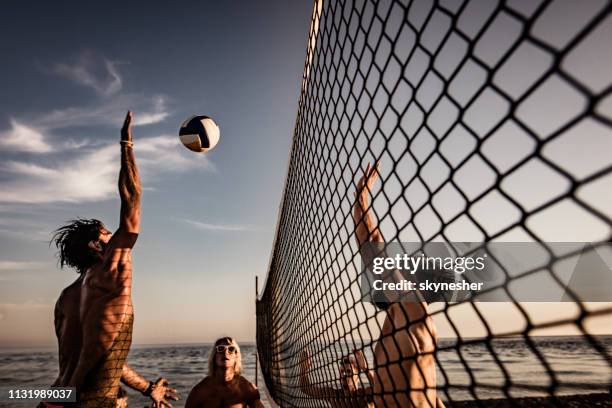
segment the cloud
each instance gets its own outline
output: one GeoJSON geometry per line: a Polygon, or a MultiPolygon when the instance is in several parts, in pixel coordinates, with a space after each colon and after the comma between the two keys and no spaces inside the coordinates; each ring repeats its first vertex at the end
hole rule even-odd
{"type": "Polygon", "coordinates": [[[134,94],[125,94],[116,96],[93,105],[82,107],[71,107],[63,109],[56,109],[44,114],[40,114],[30,118],[29,122],[41,129],[52,130],[62,129],[80,126],[85,126],[89,127],[102,125],[115,127],[119,128],[123,122],[127,109],[134,111],[134,126],[149,125],[162,122],[169,116],[166,99],[163,95],[146,96],[134,94]]]}
{"type": "Polygon", "coordinates": [[[41,132],[34,128],[23,124],[14,119],[10,119],[10,129],[0,132],[0,146],[8,150],[35,153],[48,153],[54,150],[48,142],[47,142],[45,137],[41,132]]]}
{"type": "Polygon", "coordinates": [[[39,268],[45,264],[40,262],[18,261],[0,261],[0,271],[26,270],[39,268]]]}
{"type": "Polygon", "coordinates": [[[33,309],[48,308],[53,305],[52,301],[43,299],[34,299],[16,303],[9,303],[11,302],[4,303],[0,303],[0,309],[7,310],[13,310],[20,309],[18,310],[27,309],[33,309]]]}
{"type": "MultiPolygon", "coordinates": [[[[97,98],[88,105],[69,107],[9,118],[10,127],[4,130],[0,129],[0,146],[9,154],[3,154],[0,163],[0,212],[6,204],[30,204],[72,202],[86,202],[106,199],[117,195],[117,179],[120,165],[118,144],[119,130],[128,109],[134,111],[134,126],[150,125],[162,122],[170,115],[165,95],[122,94],[123,82],[116,63],[92,53],[83,53],[71,64],[62,63],[53,65],[53,72],[78,84],[92,88],[103,97],[97,98]],[[76,138],[64,136],[67,129],[88,131],[87,137],[76,138]],[[11,152],[35,153],[35,156],[11,156],[11,152]]],[[[140,137],[139,132],[135,130],[134,137],[137,160],[144,182],[148,183],[167,172],[179,172],[196,168],[214,171],[214,167],[206,156],[190,153],[181,146],[176,136],[140,137]]],[[[11,232],[6,228],[0,228],[0,232],[11,232]]],[[[149,191],[152,186],[144,185],[149,191]]]]}
{"type": "Polygon", "coordinates": [[[48,242],[51,236],[50,230],[44,230],[24,231],[18,230],[11,228],[6,228],[0,227],[0,235],[6,236],[22,240],[37,242],[48,242]]]}
{"type": "Polygon", "coordinates": [[[0,314],[5,315],[11,312],[18,311],[25,312],[30,311],[45,310],[49,309],[53,307],[53,302],[49,300],[38,299],[34,299],[16,303],[0,303],[0,314]]]}
{"type": "Polygon", "coordinates": [[[166,172],[184,172],[193,169],[201,169],[213,172],[218,171],[207,155],[194,153],[186,149],[180,142],[177,136],[173,135],[160,136],[134,140],[138,164],[142,169],[143,177],[147,177],[150,174],[162,174],[166,172]]]}
{"type": "Polygon", "coordinates": [[[164,97],[160,95],[147,96],[120,92],[123,88],[123,80],[118,69],[119,62],[108,59],[94,52],[86,51],[77,56],[72,63],[57,63],[52,66],[52,72],[75,83],[90,88],[103,97],[98,103],[91,106],[81,107],[73,107],[55,110],[31,120],[46,129],[58,129],[76,126],[81,126],[121,124],[127,108],[135,111],[134,126],[147,125],[163,122],[169,115],[164,97]]]}
{"type": "Polygon", "coordinates": [[[111,61],[92,52],[86,52],[77,57],[75,62],[70,64],[60,63],[53,65],[52,72],[79,84],[91,88],[104,97],[96,99],[88,104],[51,110],[47,112],[40,112],[10,117],[8,129],[0,129],[0,146],[2,150],[42,154],[64,149],[76,149],[92,143],[91,138],[69,139],[63,138],[61,143],[53,143],[61,134],[63,129],[82,127],[89,128],[99,126],[111,127],[119,129],[128,109],[135,112],[133,126],[140,126],[156,124],[165,121],[170,114],[165,96],[157,94],[147,95],[136,93],[121,93],[123,81],[117,69],[117,62],[111,61]]]}
{"type": "Polygon", "coordinates": [[[241,225],[221,224],[205,223],[197,221],[186,219],[180,220],[198,229],[209,231],[228,232],[255,231],[255,227],[248,225],[241,225]]]}
{"type": "Polygon", "coordinates": [[[42,262],[26,261],[22,261],[0,260],[0,271],[3,275],[0,275],[0,282],[7,282],[14,281],[14,277],[18,275],[11,274],[15,272],[19,272],[20,277],[24,272],[30,271],[42,268],[42,267],[46,265],[42,262]],[[3,276],[5,274],[10,276],[3,276]]]}
{"type": "MultiPolygon", "coordinates": [[[[0,166],[0,171],[11,176],[0,181],[0,203],[27,203],[34,204],[58,202],[89,202],[117,197],[117,180],[120,167],[120,148],[116,142],[99,147],[93,146],[84,150],[82,154],[46,165],[29,162],[8,161],[0,166]]],[[[179,142],[176,136],[165,135],[156,137],[135,139],[135,152],[142,179],[145,183],[149,183],[169,172],[180,172],[196,169],[214,171],[214,167],[207,156],[194,154],[185,149],[179,142]]]]}
{"type": "Polygon", "coordinates": [[[22,118],[9,118],[10,128],[0,131],[0,147],[8,151],[44,154],[67,149],[77,149],[93,143],[90,139],[62,139],[54,136],[63,130],[76,127],[86,127],[101,126],[116,127],[115,134],[118,137],[120,127],[123,121],[128,108],[134,111],[134,126],[150,125],[164,121],[170,114],[167,107],[166,98],[160,94],[152,97],[145,97],[141,95],[118,95],[101,103],[83,107],[74,107],[53,110],[49,112],[22,118]]]}
{"type": "Polygon", "coordinates": [[[116,171],[116,166],[112,166],[111,161],[112,153],[110,147],[97,149],[79,157],[67,160],[53,167],[46,167],[38,164],[9,161],[4,164],[0,170],[13,176],[8,180],[0,183],[0,201],[4,202],[31,203],[39,203],[59,201],[76,202],[84,200],[90,200],[103,199],[116,189],[111,177],[116,171]]]}
{"type": "Polygon", "coordinates": [[[142,112],[134,116],[134,126],[147,125],[158,123],[164,121],[168,117],[169,113],[166,107],[166,103],[165,99],[161,96],[155,96],[152,103],[153,105],[151,111],[147,112],[142,112]]]}
{"type": "Polygon", "coordinates": [[[0,205],[0,213],[12,213],[12,216],[0,217],[0,234],[30,241],[41,242],[48,242],[51,237],[51,233],[57,226],[48,224],[48,223],[35,220],[35,216],[41,212],[39,210],[35,210],[36,206],[29,206],[20,203],[9,205],[0,205]],[[25,214],[27,218],[22,218],[14,214],[25,214]]]}
{"type": "Polygon", "coordinates": [[[99,94],[105,96],[109,96],[115,94],[121,90],[123,85],[123,80],[117,68],[117,62],[109,60],[92,52],[84,52],[78,56],[73,63],[58,63],[53,66],[52,71],[56,74],[78,84],[92,89],[99,94]]]}

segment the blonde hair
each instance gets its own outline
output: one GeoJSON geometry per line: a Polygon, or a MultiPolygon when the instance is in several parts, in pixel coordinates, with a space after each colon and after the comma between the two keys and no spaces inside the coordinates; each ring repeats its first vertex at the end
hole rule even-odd
{"type": "Polygon", "coordinates": [[[237,342],[233,338],[229,337],[223,337],[216,340],[209,354],[208,359],[208,375],[210,376],[214,374],[215,366],[216,346],[221,345],[221,344],[234,346],[236,349],[236,362],[234,367],[235,375],[241,375],[242,371],[241,353],[240,348],[237,342]]]}

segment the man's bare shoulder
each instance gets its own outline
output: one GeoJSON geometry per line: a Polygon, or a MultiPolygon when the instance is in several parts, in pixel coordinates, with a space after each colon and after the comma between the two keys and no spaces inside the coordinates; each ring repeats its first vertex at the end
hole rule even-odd
{"type": "Polygon", "coordinates": [[[56,303],[56,309],[62,309],[66,307],[71,307],[74,302],[78,302],[80,298],[81,290],[82,279],[80,277],[71,284],[62,290],[60,294],[56,303]]]}
{"type": "Polygon", "coordinates": [[[250,402],[260,399],[260,395],[258,390],[256,386],[244,377],[240,375],[240,388],[244,398],[250,402]]]}
{"type": "Polygon", "coordinates": [[[246,389],[258,390],[257,389],[257,387],[247,379],[243,376],[241,375],[239,376],[240,386],[245,388],[246,389]]]}
{"type": "Polygon", "coordinates": [[[203,379],[197,384],[193,387],[188,396],[186,403],[186,407],[190,408],[193,407],[198,407],[205,403],[210,403],[213,398],[217,395],[217,387],[211,376],[208,376],[203,379]]]}

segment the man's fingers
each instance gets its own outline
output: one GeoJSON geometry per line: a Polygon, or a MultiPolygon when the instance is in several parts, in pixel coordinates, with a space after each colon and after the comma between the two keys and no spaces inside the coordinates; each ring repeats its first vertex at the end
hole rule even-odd
{"type": "Polygon", "coordinates": [[[367,184],[369,188],[373,185],[376,180],[378,176],[379,168],[378,164],[380,163],[378,161],[377,164],[371,169],[370,174],[367,175],[367,184]]]}
{"type": "Polygon", "coordinates": [[[132,116],[132,112],[130,111],[128,111],[124,120],[123,129],[127,129],[126,130],[131,126],[132,116]]]}
{"type": "Polygon", "coordinates": [[[363,351],[355,349],[353,352],[356,358],[356,362],[359,368],[363,370],[367,368],[367,363],[365,359],[365,355],[364,355],[363,351]]]}
{"type": "Polygon", "coordinates": [[[130,140],[131,138],[131,128],[132,116],[132,112],[128,110],[128,111],[125,118],[123,126],[121,130],[123,140],[130,140]]]}
{"type": "Polygon", "coordinates": [[[378,174],[380,161],[377,161],[374,166],[372,166],[369,173],[367,177],[369,178],[374,177],[378,174]]]}

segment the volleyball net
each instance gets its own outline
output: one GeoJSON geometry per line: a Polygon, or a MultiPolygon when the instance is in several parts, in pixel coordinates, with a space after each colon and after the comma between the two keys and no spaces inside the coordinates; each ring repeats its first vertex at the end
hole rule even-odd
{"type": "MultiPolygon", "coordinates": [[[[313,10],[301,91],[285,185],[267,278],[257,303],[257,343],[262,372],[270,395],[282,406],[355,406],[364,402],[347,390],[343,362],[361,352],[370,371],[382,369],[374,356],[388,312],[375,306],[363,283],[364,265],[356,239],[353,213],[357,184],[368,163],[380,163],[377,183],[372,187],[369,208],[387,244],[444,242],[453,251],[456,242],[470,242],[469,251],[485,250],[491,242],[526,242],[548,255],[546,261],[520,271],[498,264],[503,277],[488,289],[501,295],[491,302],[454,298],[431,301],[427,308],[440,336],[434,354],[437,373],[437,395],[447,404],[501,397],[512,402],[521,397],[600,392],[609,392],[612,373],[610,356],[611,342],[596,334],[612,321],[612,305],[576,290],[580,282],[559,272],[567,264],[576,265],[584,254],[609,262],[612,221],[612,20],[611,1],[420,1],[316,0],[313,10]],[[517,296],[514,285],[535,274],[564,292],[558,299],[517,296]],[[577,250],[560,251],[552,242],[590,243],[577,250]],[[586,360],[593,375],[576,373],[586,360]],[[328,390],[315,396],[305,386],[328,390]],[[575,335],[570,346],[567,338],[541,336],[575,335]]],[[[372,379],[360,372],[358,388],[371,386],[372,379]]],[[[410,392],[405,384],[397,386],[397,394],[410,392]]]]}

